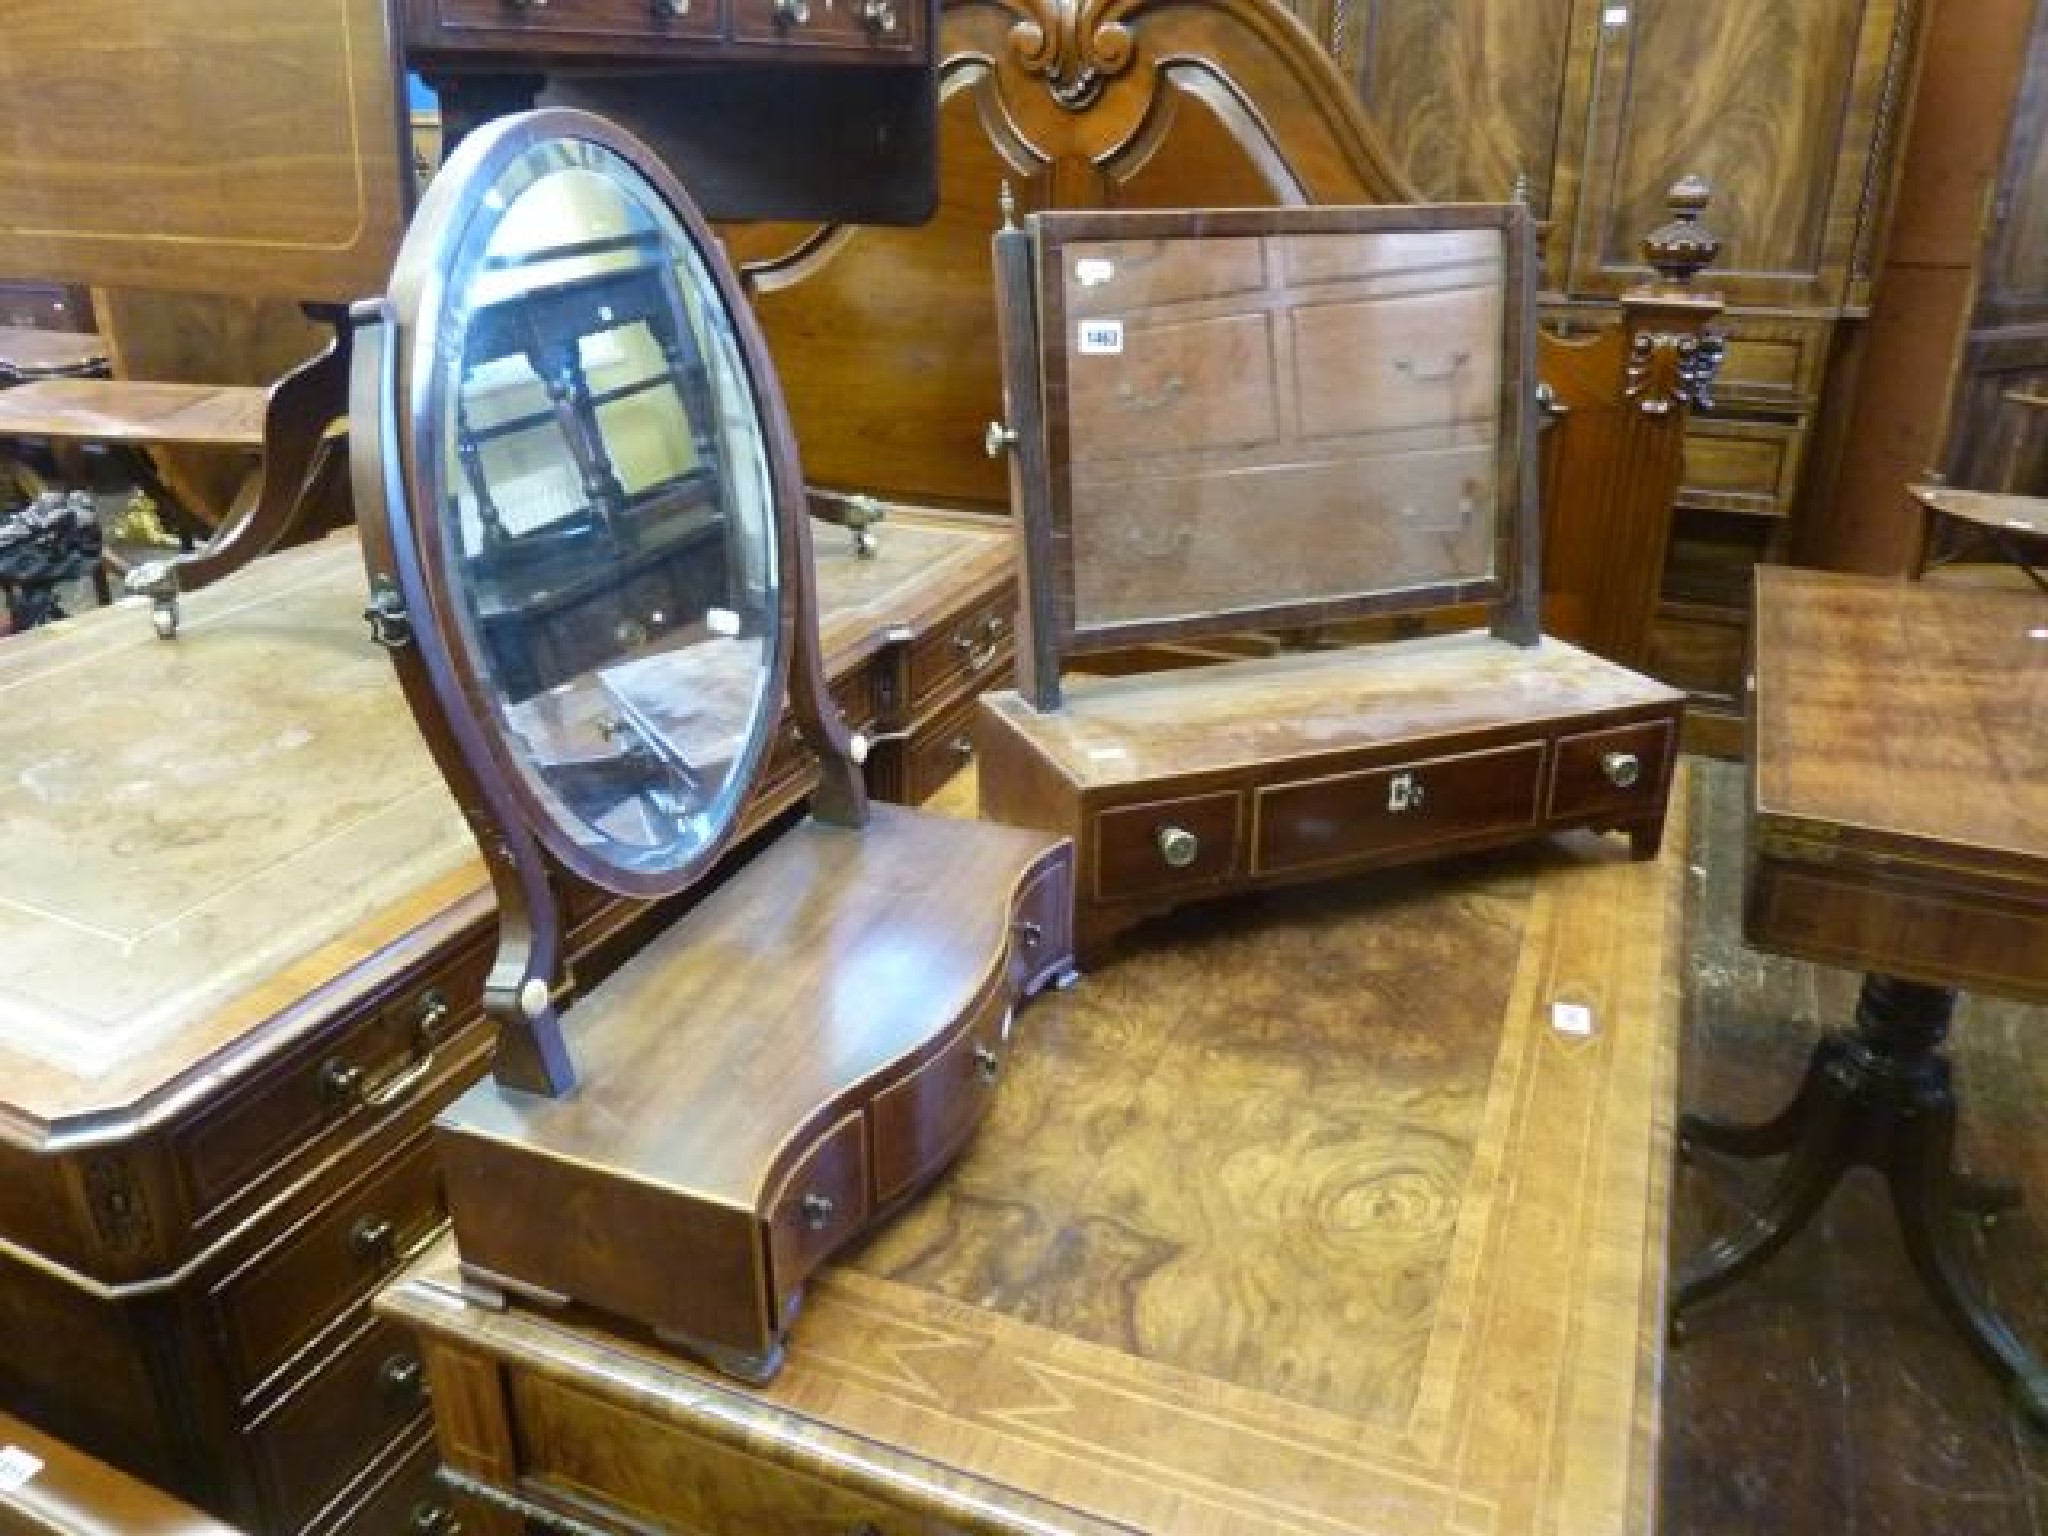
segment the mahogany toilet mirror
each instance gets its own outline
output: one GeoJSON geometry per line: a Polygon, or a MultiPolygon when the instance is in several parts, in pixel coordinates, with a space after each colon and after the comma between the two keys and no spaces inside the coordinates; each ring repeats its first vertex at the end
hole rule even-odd
{"type": "Polygon", "coordinates": [[[738,1375],[771,1372],[808,1269],[943,1166],[980,1118],[1016,997],[1054,963],[1065,911],[1029,920],[1043,953],[1022,964],[1012,942],[1019,902],[1065,899],[1059,840],[896,810],[870,815],[852,738],[824,687],[803,481],[773,370],[734,277],[676,179],[651,153],[601,118],[557,109],[502,120],[466,138],[425,195],[384,299],[357,306],[351,448],[375,638],[392,651],[410,706],[479,841],[500,909],[500,942],[484,1003],[501,1028],[492,1076],[443,1112],[436,1133],[464,1270],[483,1294],[593,1307],[640,1322],[738,1375]],[[701,892],[612,978],[572,990],[562,968],[565,891],[579,882],[650,900],[701,892]],[[820,772],[809,815],[734,869],[719,865],[779,731],[785,699],[820,772]]]}

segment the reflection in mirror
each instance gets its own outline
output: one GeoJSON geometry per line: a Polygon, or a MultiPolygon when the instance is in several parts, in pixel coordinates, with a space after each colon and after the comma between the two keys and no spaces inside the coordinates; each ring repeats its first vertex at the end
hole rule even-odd
{"type": "Polygon", "coordinates": [[[1492,578],[1497,564],[1506,244],[1500,228],[1077,240],[1061,246],[1060,294],[1067,330],[1052,387],[1066,387],[1064,460],[1075,624],[1090,627],[1227,613],[1492,578]]]}
{"type": "Polygon", "coordinates": [[[438,369],[442,558],[457,590],[465,642],[478,669],[494,686],[500,724],[531,790],[564,836],[602,863],[642,873],[678,868],[715,841],[731,817],[778,702],[768,696],[780,640],[773,512],[767,453],[740,351],[709,274],[685,232],[638,175],[598,144],[553,139],[525,151],[484,196],[447,275],[438,369]]]}

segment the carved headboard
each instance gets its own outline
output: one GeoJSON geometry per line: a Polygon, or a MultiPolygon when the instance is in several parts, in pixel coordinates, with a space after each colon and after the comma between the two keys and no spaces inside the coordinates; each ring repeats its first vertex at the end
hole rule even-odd
{"type": "Polygon", "coordinates": [[[725,238],[749,278],[796,426],[807,478],[816,485],[858,489],[901,501],[1006,507],[1006,470],[982,451],[984,426],[1002,415],[990,255],[1001,185],[1011,185],[1021,214],[1050,207],[1243,206],[1416,200],[1329,59],[1291,14],[1264,0],[950,0],[941,13],[940,199],[934,219],[920,228],[729,228],[725,238]]]}
{"type": "MultiPolygon", "coordinates": [[[[1329,56],[1279,0],[946,0],[941,13],[939,201],[934,219],[918,228],[752,226],[727,229],[728,248],[747,276],[786,392],[809,482],[903,502],[1007,508],[1007,468],[983,454],[984,427],[1002,416],[990,246],[1005,183],[1019,209],[1409,202],[1417,198],[1329,56]]],[[[1539,367],[1563,423],[1544,444],[1546,629],[1632,666],[1646,659],[1677,480],[1686,407],[1705,397],[1718,353],[1695,342],[1720,303],[1690,289],[1690,272],[1712,257],[1712,240],[1693,226],[1706,191],[1695,185],[1684,197],[1680,221],[1657,233],[1665,281],[1624,297],[1622,326],[1600,338],[1539,338],[1539,367]]]]}

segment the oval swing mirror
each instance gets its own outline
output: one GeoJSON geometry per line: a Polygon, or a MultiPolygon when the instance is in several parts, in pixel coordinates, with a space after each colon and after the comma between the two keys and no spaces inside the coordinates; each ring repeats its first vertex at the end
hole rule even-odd
{"type": "Polygon", "coordinates": [[[391,509],[393,553],[412,630],[420,632],[444,720],[489,799],[504,803],[570,871],[617,892],[657,896],[684,886],[730,833],[776,722],[788,657],[776,508],[795,474],[776,410],[762,408],[765,365],[732,319],[743,300],[673,178],[618,130],[582,113],[546,112],[489,126],[467,140],[433,184],[403,248],[391,291],[390,425],[404,489],[391,509]]]}

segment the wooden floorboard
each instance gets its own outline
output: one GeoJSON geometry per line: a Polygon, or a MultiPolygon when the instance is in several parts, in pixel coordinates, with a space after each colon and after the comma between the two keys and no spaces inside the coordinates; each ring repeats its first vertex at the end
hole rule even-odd
{"type": "MultiPolygon", "coordinates": [[[[1901,1250],[1881,1183],[1862,1172],[1837,1191],[1815,1225],[1749,1281],[1698,1310],[1684,1343],[1666,1357],[1660,1529],[1668,1536],[1779,1532],[1858,1536],[2014,1536],[2048,1531],[2048,1439],[2019,1417],[1921,1289],[1901,1250]]],[[[1848,1019],[1859,977],[1760,954],[1743,945],[1740,921],[1744,803],[1741,765],[1695,762],[1686,1004],[1679,1090],[1684,1107],[1752,1119],[1774,1110],[1790,1095],[1820,1030],[1848,1019]]],[[[1960,1008],[1953,1041],[1964,1167],[2017,1181],[2032,1203],[2001,1219],[1982,1244],[1988,1276],[2007,1317],[2039,1349],[2048,1341],[2048,1010],[1972,996],[1960,1008]]],[[[1674,1258],[1680,1262],[1760,1186],[1753,1173],[1722,1168],[1682,1168],[1675,1183],[1674,1258]]]]}

